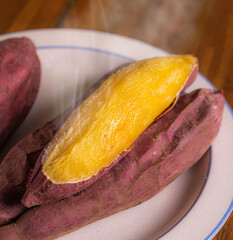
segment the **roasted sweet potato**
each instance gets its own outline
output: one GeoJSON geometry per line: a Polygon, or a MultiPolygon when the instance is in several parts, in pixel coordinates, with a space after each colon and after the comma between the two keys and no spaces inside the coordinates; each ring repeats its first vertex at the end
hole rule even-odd
{"type": "Polygon", "coordinates": [[[9,136],[24,119],[32,106],[38,93],[41,73],[40,63],[33,43],[28,38],[16,38],[14,39],[8,39],[0,42],[0,148],[1,148],[9,136]]]}
{"type": "MultiPolygon", "coordinates": [[[[25,198],[28,205],[42,204],[46,202],[49,202],[69,196],[80,191],[80,186],[75,184],[64,184],[60,185],[54,184],[43,175],[41,171],[41,161],[38,157],[44,148],[53,137],[55,133],[59,130],[61,123],[67,119],[72,111],[72,109],[69,109],[58,117],[53,121],[48,123],[40,129],[30,134],[23,139],[14,147],[11,150],[7,155],[0,166],[0,177],[2,184],[0,187],[0,225],[6,224],[26,210],[26,208],[19,202],[25,192],[25,186],[28,176],[30,181],[27,185],[29,187],[25,198]],[[36,181],[31,182],[36,176],[36,181]],[[30,169],[34,169],[33,172],[30,173],[30,169]],[[35,167],[34,168],[35,162],[37,162],[35,167]],[[13,202],[12,199],[16,199],[13,202]]],[[[85,99],[99,87],[103,82],[106,79],[119,69],[114,71],[106,75],[101,79],[89,90],[84,98],[85,99]]],[[[198,66],[197,64],[183,89],[185,89],[195,80],[198,70],[198,66]]],[[[82,189],[88,187],[86,186],[90,183],[86,182],[82,189]]],[[[75,108],[82,102],[81,100],[77,102],[75,108]]]]}
{"type": "Polygon", "coordinates": [[[71,195],[84,189],[95,181],[122,158],[127,151],[131,147],[127,145],[141,132],[148,123],[147,119],[149,111],[151,120],[157,117],[157,106],[161,107],[160,100],[160,92],[162,92],[162,99],[166,99],[167,95],[174,95],[169,101],[169,104],[159,110],[159,114],[167,108],[170,104],[173,104],[174,99],[185,86],[182,85],[189,84],[195,79],[198,71],[198,64],[195,58],[188,56],[170,56],[172,57],[150,59],[146,61],[140,61],[130,65],[108,79],[82,106],[75,111],[67,123],[43,151],[38,160],[35,168],[29,180],[27,187],[27,191],[22,200],[23,204],[28,207],[42,204],[58,200],[71,195]],[[74,176],[69,170],[72,165],[72,171],[83,173],[85,168],[92,176],[73,184],[54,184],[41,170],[41,163],[51,152],[51,154],[50,160],[56,162],[50,166],[50,173],[53,173],[59,178],[66,175],[74,176]],[[77,136],[78,142],[73,145],[69,146],[70,139],[63,140],[66,146],[61,145],[59,138],[70,134],[75,138],[71,133],[65,134],[70,129],[76,129],[75,124],[80,127],[79,133],[85,132],[84,136],[77,136]],[[107,108],[109,102],[119,102],[122,104],[107,108]],[[178,92],[173,92],[176,88],[173,82],[173,79],[176,83],[181,84],[178,92]],[[83,159],[80,164],[77,156],[82,156],[83,159]],[[105,166],[106,162],[101,162],[106,160],[106,155],[110,162],[105,166]],[[79,124],[75,123],[77,116],[80,118],[79,124]],[[101,116],[102,112],[107,112],[107,116],[101,116]],[[105,94],[106,90],[106,95],[115,96],[109,99],[105,94]],[[63,166],[65,160],[68,159],[67,165],[63,166]],[[82,128],[82,122],[85,122],[84,130],[82,128]],[[100,102],[99,107],[95,107],[97,102],[100,102]],[[76,163],[72,152],[75,152],[76,163]],[[127,89],[131,86],[131,94],[127,89]],[[100,159],[100,163],[96,159],[98,155],[100,159]],[[56,175],[54,169],[60,174],[56,175]],[[87,120],[84,119],[88,112],[87,120]],[[112,137],[115,142],[110,142],[112,137]],[[95,161],[98,168],[95,169],[95,161]],[[123,100],[122,94],[126,95],[123,100]],[[82,145],[83,151],[79,150],[82,145]],[[121,92],[123,87],[125,93],[121,92]],[[101,123],[105,121],[106,126],[101,123]],[[159,99],[154,101],[154,97],[159,99]],[[122,110],[124,105],[126,110],[122,110]],[[87,121],[91,127],[87,126],[87,121]],[[127,140],[127,135],[131,138],[127,140]],[[102,143],[98,141],[103,139],[102,143]],[[113,146],[115,150],[112,153],[113,146]],[[96,108],[100,108],[97,112],[96,108]],[[78,169],[74,168],[78,165],[78,169]],[[101,122],[100,126],[97,124],[101,122]]]}
{"type": "Polygon", "coordinates": [[[181,96],[175,107],[156,122],[150,125],[140,136],[134,143],[133,148],[111,169],[107,172],[94,183],[79,194],[56,202],[30,209],[24,214],[14,223],[0,228],[0,239],[22,240],[25,239],[53,239],[80,228],[90,223],[143,202],[154,196],[178,176],[193,165],[202,156],[212,143],[218,132],[220,127],[225,100],[223,96],[219,91],[209,90],[197,90],[189,94],[181,96]]]}

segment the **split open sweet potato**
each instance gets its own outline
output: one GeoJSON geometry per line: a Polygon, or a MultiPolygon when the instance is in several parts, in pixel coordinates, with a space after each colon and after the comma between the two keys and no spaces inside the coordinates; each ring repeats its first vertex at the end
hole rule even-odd
{"type": "Polygon", "coordinates": [[[66,123],[45,148],[44,148],[28,181],[27,190],[22,200],[23,204],[28,207],[42,204],[58,200],[69,196],[84,189],[95,181],[112,167],[132,148],[132,144],[150,123],[170,109],[175,103],[180,92],[188,86],[196,77],[198,70],[198,66],[197,59],[192,56],[186,56],[179,55],[167,57],[145,60],[134,63],[126,67],[109,78],[82,105],[74,111],[66,123]]]}

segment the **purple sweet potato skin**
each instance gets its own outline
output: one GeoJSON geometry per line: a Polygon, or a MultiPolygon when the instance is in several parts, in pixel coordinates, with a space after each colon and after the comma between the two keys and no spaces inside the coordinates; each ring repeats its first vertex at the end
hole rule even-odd
{"type": "MultiPolygon", "coordinates": [[[[31,171],[37,167],[35,165],[40,154],[44,148],[54,136],[61,126],[64,121],[69,117],[73,109],[74,108],[70,108],[56,118],[52,121],[44,125],[41,129],[37,130],[30,134],[25,137],[12,148],[3,160],[0,166],[0,183],[1,181],[0,190],[0,226],[8,223],[21,214],[26,210],[26,207],[20,202],[25,192],[25,187],[28,180],[28,176],[32,175],[31,171]]],[[[82,101],[86,98],[102,84],[105,79],[119,69],[117,69],[109,73],[104,76],[93,85],[87,92],[85,96],[81,99],[77,101],[74,107],[78,106],[82,101]]]]}
{"type": "Polygon", "coordinates": [[[181,96],[175,107],[165,115],[146,129],[134,143],[134,146],[129,153],[125,156],[112,168],[89,187],[77,195],[52,203],[30,209],[24,214],[14,223],[0,228],[0,239],[5,239],[6,236],[10,236],[12,240],[35,239],[53,239],[80,228],[92,222],[137,205],[151,198],[165,187],[178,176],[197,162],[210,146],[217,134],[220,128],[225,100],[223,96],[219,91],[209,90],[197,90],[189,94],[181,96]]]}
{"type": "MultiPolygon", "coordinates": [[[[42,172],[41,167],[41,159],[43,155],[43,151],[38,159],[35,167],[31,176],[28,181],[26,193],[24,195],[22,199],[22,203],[27,207],[31,207],[37,205],[41,205],[47,203],[53,202],[70,196],[88,187],[118,162],[126,153],[125,151],[107,167],[103,169],[96,175],[85,181],[73,184],[55,184],[50,181],[42,172]]],[[[196,77],[198,73],[198,63],[191,73],[188,79],[184,88],[185,89],[192,84],[196,77]]]]}
{"type": "Polygon", "coordinates": [[[34,44],[28,38],[16,38],[12,39],[8,39],[0,42],[0,148],[2,147],[6,140],[10,135],[25,118],[32,106],[38,93],[41,73],[41,68],[34,44]]]}

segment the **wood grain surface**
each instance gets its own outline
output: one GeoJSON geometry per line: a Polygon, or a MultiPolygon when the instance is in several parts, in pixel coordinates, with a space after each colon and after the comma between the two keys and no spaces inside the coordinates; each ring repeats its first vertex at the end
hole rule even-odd
{"type": "MultiPolygon", "coordinates": [[[[200,65],[200,72],[205,76],[219,89],[223,89],[225,96],[232,108],[233,106],[233,0],[178,0],[176,1],[168,0],[66,0],[0,0],[0,33],[5,33],[28,29],[61,27],[66,28],[78,28],[99,30],[123,35],[138,39],[147,42],[172,53],[191,53],[198,57],[200,65]]],[[[233,212],[227,221],[219,232],[213,240],[233,240],[233,212]]]]}

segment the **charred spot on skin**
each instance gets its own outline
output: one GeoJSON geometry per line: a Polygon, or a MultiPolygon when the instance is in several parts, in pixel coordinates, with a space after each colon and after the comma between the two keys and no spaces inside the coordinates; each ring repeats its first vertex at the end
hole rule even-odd
{"type": "Polygon", "coordinates": [[[77,197],[83,195],[81,194],[85,192],[85,190],[83,190],[77,193],[73,194],[73,197],[77,197]]]}

